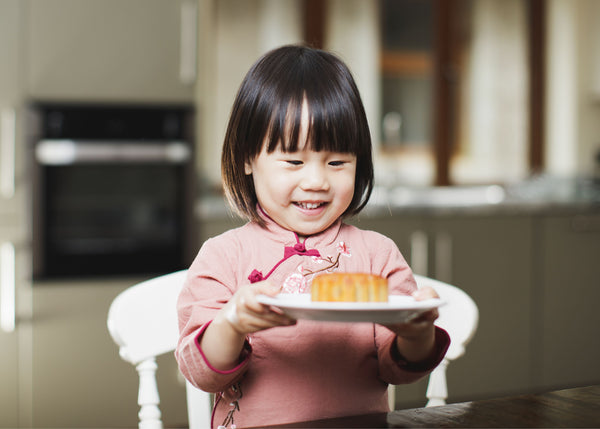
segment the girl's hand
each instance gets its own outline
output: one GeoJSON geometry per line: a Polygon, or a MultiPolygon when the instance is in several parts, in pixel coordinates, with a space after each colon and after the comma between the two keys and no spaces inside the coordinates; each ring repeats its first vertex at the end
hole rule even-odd
{"type": "MultiPolygon", "coordinates": [[[[435,329],[434,322],[439,316],[438,310],[434,309],[423,313],[408,322],[386,326],[398,336],[397,343],[398,350],[409,362],[417,362],[426,359],[433,352],[435,340],[435,329]]],[[[423,287],[412,294],[417,301],[440,297],[432,287],[423,287]]]]}
{"type": "Polygon", "coordinates": [[[241,287],[232,297],[219,313],[216,319],[226,322],[237,333],[244,336],[251,333],[277,326],[287,326],[295,324],[295,320],[290,318],[277,309],[270,306],[262,304],[257,300],[256,296],[261,294],[270,296],[274,296],[279,292],[281,288],[272,284],[268,281],[263,281],[241,287]]]}

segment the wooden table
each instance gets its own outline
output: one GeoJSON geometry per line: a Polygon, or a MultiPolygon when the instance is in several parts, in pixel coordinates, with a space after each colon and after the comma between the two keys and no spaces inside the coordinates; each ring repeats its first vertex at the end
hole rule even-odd
{"type": "Polygon", "coordinates": [[[600,428],[600,385],[596,385],[537,394],[532,394],[452,404],[436,407],[401,410],[385,413],[354,416],[274,426],[271,428],[401,428],[405,427],[420,428],[434,428],[438,427],[455,428],[577,428],[600,428]]]}

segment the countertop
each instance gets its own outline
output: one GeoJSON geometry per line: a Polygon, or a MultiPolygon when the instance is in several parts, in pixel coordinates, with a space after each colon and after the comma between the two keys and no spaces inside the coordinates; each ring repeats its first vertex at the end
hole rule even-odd
{"type": "MultiPolygon", "coordinates": [[[[600,213],[600,179],[576,178],[564,179],[541,176],[511,185],[467,186],[437,187],[375,186],[368,204],[359,216],[366,217],[424,215],[431,216],[470,215],[480,215],[557,214],[600,213]]],[[[195,215],[199,221],[235,217],[221,193],[212,192],[201,195],[195,204],[195,215]]]]}

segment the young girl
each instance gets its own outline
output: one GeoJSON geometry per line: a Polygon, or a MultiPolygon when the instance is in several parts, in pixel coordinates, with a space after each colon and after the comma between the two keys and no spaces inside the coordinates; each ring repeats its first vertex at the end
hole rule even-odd
{"type": "Polygon", "coordinates": [[[437,296],[431,288],[417,291],[413,274],[393,241],[373,231],[364,231],[342,222],[345,217],[358,213],[366,204],[374,182],[369,129],[359,93],[347,67],[334,55],[302,46],[286,46],[267,53],[253,65],[243,81],[233,107],[222,153],[222,174],[227,197],[240,214],[250,220],[247,224],[206,241],[193,263],[178,302],[180,337],[176,355],[182,374],[200,389],[216,393],[212,425],[257,426],[388,411],[387,385],[412,382],[427,374],[441,361],[450,342],[447,333],[433,325],[438,311],[429,311],[409,323],[383,326],[372,323],[340,323],[292,320],[275,308],[258,303],[257,294],[275,295],[279,292],[308,292],[311,279],[320,272],[368,272],[387,277],[391,294],[414,294],[418,300],[437,296]]]}

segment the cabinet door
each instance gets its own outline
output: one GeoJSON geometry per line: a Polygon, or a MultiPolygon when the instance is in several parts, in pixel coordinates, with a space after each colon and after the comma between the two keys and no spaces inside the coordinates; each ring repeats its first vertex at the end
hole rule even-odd
{"type": "Polygon", "coordinates": [[[15,300],[8,296],[7,289],[15,290],[14,277],[14,255],[6,252],[7,246],[14,246],[3,233],[4,228],[0,227],[0,317],[3,322],[0,326],[0,428],[18,427],[18,416],[19,404],[17,392],[19,391],[18,367],[18,331],[15,327],[7,326],[6,317],[14,319],[11,314],[14,310],[14,304],[15,300]]]}
{"type": "Polygon", "coordinates": [[[0,0],[0,52],[2,59],[2,67],[0,67],[0,102],[3,104],[15,104],[19,99],[21,94],[19,84],[20,58],[20,54],[22,46],[20,45],[21,37],[20,29],[21,27],[21,15],[22,3],[18,0],[0,0]]]}
{"type": "Polygon", "coordinates": [[[193,97],[193,83],[195,67],[195,1],[185,0],[31,0],[28,12],[28,67],[27,84],[31,96],[40,99],[134,101],[191,101],[193,97]]]}
{"type": "MultiPolygon", "coordinates": [[[[139,409],[137,402],[139,379],[135,367],[120,358],[118,348],[110,336],[106,324],[108,310],[113,299],[122,291],[136,283],[138,279],[129,281],[104,279],[96,281],[59,281],[34,283],[33,292],[34,319],[33,324],[33,383],[34,387],[33,402],[34,427],[82,428],[86,427],[111,428],[137,427],[139,409]]],[[[166,427],[181,427],[187,425],[187,415],[184,383],[178,379],[178,370],[173,353],[167,353],[157,359],[158,363],[157,378],[163,422],[166,427]]]]}
{"type": "Polygon", "coordinates": [[[540,244],[539,248],[540,278],[536,288],[541,310],[538,339],[540,350],[537,354],[536,378],[542,387],[554,387],[582,385],[600,381],[600,344],[598,330],[600,326],[600,313],[598,306],[600,299],[600,213],[569,216],[550,216],[542,218],[537,225],[540,230],[540,244]]]}
{"type": "Polygon", "coordinates": [[[0,73],[0,214],[17,214],[22,215],[24,208],[24,190],[22,184],[23,178],[24,152],[24,144],[17,144],[19,139],[17,121],[21,116],[18,111],[21,103],[20,70],[22,46],[20,42],[21,14],[24,4],[18,0],[0,0],[0,56],[1,60],[0,73]]]}
{"type": "Polygon", "coordinates": [[[0,428],[31,427],[31,356],[32,352],[31,341],[31,333],[29,321],[31,317],[30,290],[30,266],[24,231],[15,224],[9,224],[6,218],[0,214],[0,428]]]}
{"type": "Polygon", "coordinates": [[[533,258],[533,231],[531,218],[526,216],[465,216],[433,220],[431,233],[433,252],[433,276],[460,287],[474,299],[479,309],[479,327],[471,343],[467,346],[465,355],[449,365],[447,374],[450,399],[455,400],[467,400],[526,391],[532,387],[532,308],[535,303],[532,297],[533,272],[531,265],[533,258]]]}

